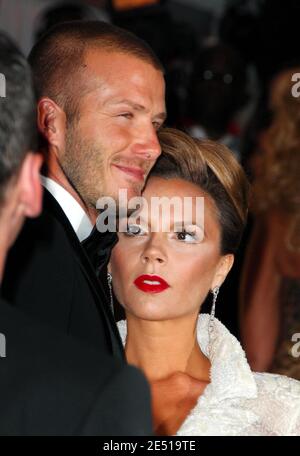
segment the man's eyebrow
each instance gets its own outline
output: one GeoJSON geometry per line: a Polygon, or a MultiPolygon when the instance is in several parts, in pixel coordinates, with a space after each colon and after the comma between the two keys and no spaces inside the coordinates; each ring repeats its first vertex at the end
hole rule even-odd
{"type": "Polygon", "coordinates": [[[158,119],[161,120],[162,124],[166,119],[167,117],[167,113],[164,111],[154,116],[156,118],[154,119],[158,119]]]}
{"type": "Polygon", "coordinates": [[[114,100],[110,100],[109,99],[108,104],[117,105],[122,104],[126,104],[137,110],[145,110],[145,107],[142,105],[138,103],[131,101],[133,100],[125,99],[116,99],[114,100]]]}
{"type": "MultiPolygon", "coordinates": [[[[116,105],[125,104],[129,106],[133,109],[137,111],[146,111],[146,108],[142,105],[131,100],[127,99],[120,99],[122,100],[117,100],[111,101],[107,104],[116,105]]],[[[163,120],[162,121],[166,120],[167,114],[164,110],[163,112],[157,114],[153,117],[163,120]]]]}

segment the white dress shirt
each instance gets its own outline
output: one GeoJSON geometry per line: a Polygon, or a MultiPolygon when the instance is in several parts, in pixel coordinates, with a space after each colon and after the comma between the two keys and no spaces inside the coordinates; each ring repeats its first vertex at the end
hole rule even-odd
{"type": "Polygon", "coordinates": [[[41,181],[43,185],[52,195],[61,207],[73,228],[80,242],[81,242],[89,236],[93,228],[93,224],[84,210],[72,195],[60,185],[52,179],[41,175],[41,181]]]}
{"type": "MultiPolygon", "coordinates": [[[[201,314],[198,319],[197,328],[197,340],[202,351],[209,359],[211,363],[210,377],[211,381],[200,396],[196,405],[191,411],[181,426],[176,435],[185,436],[253,436],[300,435],[300,382],[281,375],[252,372],[240,343],[219,320],[215,319],[212,341],[209,341],[208,329],[210,314],[201,314]]],[[[117,323],[122,340],[125,345],[127,331],[126,320],[117,323]]]]}

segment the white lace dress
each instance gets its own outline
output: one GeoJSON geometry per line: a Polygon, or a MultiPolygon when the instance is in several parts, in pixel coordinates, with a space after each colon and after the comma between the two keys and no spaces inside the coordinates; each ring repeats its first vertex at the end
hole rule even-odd
{"type": "MultiPolygon", "coordinates": [[[[300,382],[280,375],[255,373],[251,371],[244,352],[239,342],[226,328],[219,320],[215,319],[214,330],[212,340],[209,346],[208,328],[209,314],[201,314],[198,319],[197,330],[198,342],[202,351],[209,359],[211,363],[210,377],[211,381],[199,398],[197,403],[185,420],[176,435],[183,436],[198,436],[202,435],[217,436],[290,435],[300,435],[300,382]]],[[[124,346],[125,345],[127,329],[125,319],[117,323],[124,346]]]]}

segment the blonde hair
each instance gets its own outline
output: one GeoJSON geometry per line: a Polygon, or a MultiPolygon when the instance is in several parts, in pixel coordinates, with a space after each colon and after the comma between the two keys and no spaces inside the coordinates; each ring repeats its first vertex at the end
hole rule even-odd
{"type": "Polygon", "coordinates": [[[214,141],[195,139],[181,131],[174,129],[167,128],[159,131],[159,137],[162,148],[162,154],[151,171],[149,176],[157,176],[165,178],[180,178],[198,186],[212,198],[217,209],[221,230],[221,254],[236,252],[247,219],[248,205],[249,183],[243,170],[229,149],[225,146],[214,141]]]}
{"type": "Polygon", "coordinates": [[[295,83],[291,81],[293,73],[300,73],[300,68],[294,68],[281,72],[273,82],[271,93],[271,104],[274,116],[272,124],[266,132],[264,136],[264,144],[263,142],[264,153],[262,157],[261,170],[259,175],[254,183],[253,204],[253,208],[255,212],[267,211],[271,209],[276,208],[291,214],[300,215],[300,104],[300,97],[293,96],[292,87],[295,83]]]}

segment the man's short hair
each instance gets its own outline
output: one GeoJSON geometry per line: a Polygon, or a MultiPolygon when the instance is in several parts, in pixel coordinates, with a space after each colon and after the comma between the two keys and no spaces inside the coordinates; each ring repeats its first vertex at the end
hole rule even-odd
{"type": "Polygon", "coordinates": [[[4,34],[0,32],[0,69],[2,89],[0,100],[0,205],[3,200],[7,183],[18,171],[28,151],[36,149],[36,104],[33,87],[30,68],[25,58],[12,41],[4,34]]]}
{"type": "Polygon", "coordinates": [[[113,25],[99,21],[73,21],[58,24],[46,33],[34,46],[29,56],[29,61],[32,67],[38,97],[47,96],[57,103],[66,113],[68,121],[78,113],[78,95],[80,91],[80,72],[84,67],[84,57],[87,50],[92,48],[110,52],[118,52],[134,56],[150,64],[157,69],[163,72],[162,64],[148,45],[144,41],[127,31],[113,25]]]}

